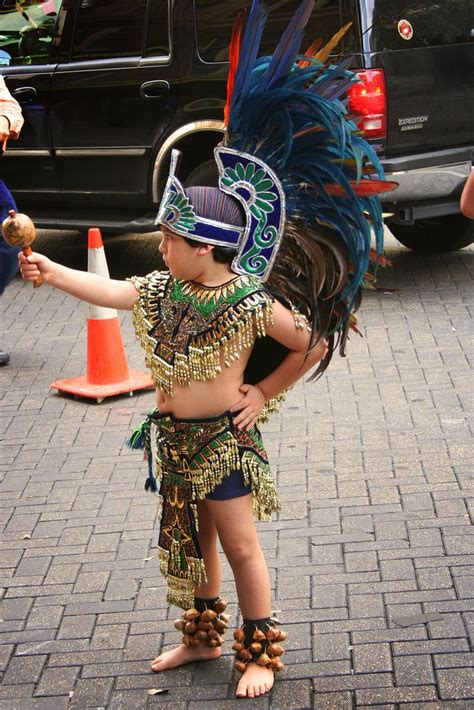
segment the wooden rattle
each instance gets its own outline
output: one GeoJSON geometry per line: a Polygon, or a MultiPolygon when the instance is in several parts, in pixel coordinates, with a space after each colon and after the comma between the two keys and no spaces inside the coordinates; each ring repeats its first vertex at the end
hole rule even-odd
{"type": "MultiPolygon", "coordinates": [[[[33,253],[30,245],[34,240],[36,236],[36,232],[35,227],[32,221],[26,214],[18,213],[13,209],[9,211],[9,216],[2,222],[2,231],[5,241],[12,246],[21,248],[24,255],[27,257],[33,253]]],[[[44,282],[41,274],[33,283],[34,288],[38,287],[44,282]]]]}

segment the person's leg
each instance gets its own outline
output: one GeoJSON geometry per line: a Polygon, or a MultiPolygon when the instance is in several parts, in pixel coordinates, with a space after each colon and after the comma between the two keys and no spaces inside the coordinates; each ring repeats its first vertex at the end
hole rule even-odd
{"type": "MultiPolygon", "coordinates": [[[[17,256],[19,250],[8,245],[0,235],[0,297],[8,285],[15,275],[18,269],[18,260],[17,256]]],[[[10,359],[10,355],[7,350],[0,346],[0,366],[8,365],[10,359]]],[[[0,195],[1,193],[1,185],[2,181],[0,179],[0,195]]]]}
{"type": "MultiPolygon", "coordinates": [[[[195,589],[195,596],[206,599],[210,599],[219,596],[221,584],[221,568],[219,556],[217,549],[217,530],[204,502],[198,503],[199,541],[206,569],[207,583],[195,589]]],[[[151,662],[152,671],[159,672],[199,660],[210,660],[218,657],[221,652],[220,647],[213,648],[201,645],[196,647],[181,644],[177,647],[161,654],[151,662]]]]}
{"type": "MultiPolygon", "coordinates": [[[[212,517],[223,548],[234,574],[239,602],[243,618],[255,620],[270,617],[271,591],[267,565],[260,546],[254,521],[252,501],[252,495],[246,495],[242,497],[219,501],[206,499],[205,503],[212,517]]],[[[237,697],[254,697],[268,692],[273,687],[274,675],[270,669],[250,661],[237,687],[237,697]]]]}

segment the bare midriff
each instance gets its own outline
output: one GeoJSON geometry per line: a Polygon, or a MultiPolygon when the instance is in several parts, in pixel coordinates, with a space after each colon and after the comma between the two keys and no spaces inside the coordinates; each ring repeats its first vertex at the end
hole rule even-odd
{"type": "Polygon", "coordinates": [[[203,381],[193,381],[189,387],[174,385],[173,396],[168,396],[157,388],[156,397],[157,408],[163,413],[168,413],[178,418],[185,419],[193,419],[217,416],[233,407],[243,396],[239,391],[244,379],[244,371],[252,349],[241,351],[239,358],[232,363],[230,367],[222,366],[222,371],[216,378],[203,381]]]}

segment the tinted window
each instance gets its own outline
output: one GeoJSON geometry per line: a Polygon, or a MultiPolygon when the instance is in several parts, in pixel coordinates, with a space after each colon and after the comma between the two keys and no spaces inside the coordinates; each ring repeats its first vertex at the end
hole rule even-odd
{"type": "Polygon", "coordinates": [[[136,56],[142,55],[143,31],[147,0],[80,0],[74,38],[72,60],[136,56]]]}
{"type": "Polygon", "coordinates": [[[16,2],[12,0],[0,0],[0,66],[41,64],[48,62],[58,16],[62,4],[60,0],[45,0],[34,2],[27,0],[16,2]]]}
{"type": "Polygon", "coordinates": [[[438,2],[423,2],[418,0],[371,0],[368,4],[371,15],[371,46],[374,51],[387,49],[391,50],[470,42],[474,37],[474,3],[470,0],[438,0],[438,2]],[[405,31],[405,38],[402,36],[405,31]]]}
{"type": "MultiPolygon", "coordinates": [[[[215,62],[228,60],[228,47],[233,25],[239,10],[250,4],[240,0],[218,3],[207,0],[195,0],[198,50],[203,61],[215,62]]],[[[359,51],[357,9],[356,0],[316,0],[315,9],[307,26],[302,46],[302,52],[315,39],[320,36],[327,42],[346,22],[353,21],[353,25],[337,48],[337,52],[352,52],[359,51]]],[[[276,0],[267,3],[269,15],[263,37],[260,54],[270,54],[288,25],[290,19],[300,3],[299,0],[276,0]]]]}
{"type": "Polygon", "coordinates": [[[152,0],[151,7],[147,39],[147,47],[146,52],[147,56],[168,56],[170,52],[169,47],[169,15],[168,10],[169,4],[168,0],[152,0]]]}

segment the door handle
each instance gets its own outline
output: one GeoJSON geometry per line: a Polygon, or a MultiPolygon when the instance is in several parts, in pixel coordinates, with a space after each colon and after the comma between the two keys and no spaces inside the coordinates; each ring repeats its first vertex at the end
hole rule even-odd
{"type": "Polygon", "coordinates": [[[144,83],[140,86],[140,97],[147,99],[152,99],[161,98],[170,91],[170,85],[168,81],[164,80],[157,80],[153,81],[149,81],[144,83]]]}
{"type": "Polygon", "coordinates": [[[20,102],[29,102],[33,100],[37,96],[37,92],[35,88],[27,86],[22,86],[24,87],[19,87],[12,92],[13,97],[15,98],[20,102]]]}

